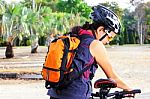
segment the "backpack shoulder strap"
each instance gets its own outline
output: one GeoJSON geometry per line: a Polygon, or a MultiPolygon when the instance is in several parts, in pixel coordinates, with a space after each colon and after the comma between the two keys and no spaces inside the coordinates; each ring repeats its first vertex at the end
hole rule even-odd
{"type": "Polygon", "coordinates": [[[66,71],[66,68],[67,58],[70,46],[69,39],[67,36],[66,38],[62,39],[62,40],[64,44],[64,54],[62,58],[61,69],[61,70],[66,71]]]}

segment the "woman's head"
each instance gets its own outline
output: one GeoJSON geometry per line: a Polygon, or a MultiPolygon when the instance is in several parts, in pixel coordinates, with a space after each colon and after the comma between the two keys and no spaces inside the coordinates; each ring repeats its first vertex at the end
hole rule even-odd
{"type": "Polygon", "coordinates": [[[91,12],[90,17],[93,21],[93,23],[91,24],[95,32],[94,35],[95,33],[96,38],[101,40],[104,44],[108,43],[116,34],[119,34],[121,26],[120,23],[118,16],[112,11],[101,5],[98,5],[92,8],[93,10],[93,12],[91,12]]]}
{"type": "Polygon", "coordinates": [[[87,30],[91,30],[91,31],[94,35],[96,39],[98,39],[104,43],[104,44],[109,43],[110,39],[111,38],[115,36],[117,34],[119,34],[121,26],[120,23],[118,16],[112,11],[101,5],[97,5],[99,6],[96,6],[92,8],[93,10],[90,15],[90,19],[91,18],[93,22],[92,23],[86,22],[82,27],[78,26],[77,26],[72,29],[72,33],[74,34],[78,34],[78,33],[80,29],[81,28],[87,30]]]}
{"type": "Polygon", "coordinates": [[[105,7],[101,5],[96,5],[98,6],[95,6],[91,9],[93,9],[93,12],[91,12],[90,17],[93,21],[94,24],[99,24],[99,26],[103,25],[104,26],[106,30],[115,32],[117,35],[120,31],[120,27],[121,28],[120,22],[118,16],[112,11],[105,7]]]}

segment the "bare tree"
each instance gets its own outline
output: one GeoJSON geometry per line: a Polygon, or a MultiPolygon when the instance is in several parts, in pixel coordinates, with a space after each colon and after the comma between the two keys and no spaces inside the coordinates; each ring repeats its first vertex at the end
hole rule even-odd
{"type": "Polygon", "coordinates": [[[144,39],[143,41],[144,36],[143,38],[143,33],[144,31],[142,30],[145,30],[145,23],[144,25],[145,17],[145,9],[144,11],[145,7],[145,3],[144,2],[143,4],[144,0],[130,0],[130,2],[135,8],[135,12],[134,13],[136,14],[134,14],[137,19],[137,29],[139,37],[139,41],[142,46],[144,39]]]}
{"type": "Polygon", "coordinates": [[[130,0],[130,3],[134,6],[140,5],[139,4],[144,2],[144,0],[130,0]]]}

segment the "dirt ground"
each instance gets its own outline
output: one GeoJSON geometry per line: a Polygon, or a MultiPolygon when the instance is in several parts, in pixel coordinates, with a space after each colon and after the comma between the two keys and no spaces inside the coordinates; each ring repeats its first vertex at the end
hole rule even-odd
{"type": "MultiPolygon", "coordinates": [[[[140,95],[136,95],[136,99],[150,99],[150,45],[144,45],[140,46],[136,45],[126,45],[124,46],[107,46],[108,55],[111,63],[113,67],[120,76],[134,89],[141,89],[142,93],[140,95]]],[[[30,54],[30,47],[14,47],[15,58],[11,59],[5,59],[5,49],[4,47],[0,47],[0,73],[4,72],[8,72],[27,73],[25,72],[34,73],[40,73],[45,56],[47,51],[47,47],[39,47],[38,51],[39,53],[34,54],[30,54]]],[[[31,80],[11,79],[0,79],[0,99],[48,99],[50,98],[46,95],[47,91],[44,86],[44,81],[42,80],[31,80]]],[[[95,78],[94,76],[93,82],[98,79],[101,78],[106,78],[106,77],[101,69],[99,68],[96,73],[95,78]]],[[[98,91],[96,90],[94,89],[94,91],[98,91]]]]}

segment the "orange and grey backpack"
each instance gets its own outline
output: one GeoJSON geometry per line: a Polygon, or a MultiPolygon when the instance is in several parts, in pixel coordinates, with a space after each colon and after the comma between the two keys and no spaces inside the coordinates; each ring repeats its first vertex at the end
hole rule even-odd
{"type": "Polygon", "coordinates": [[[87,70],[89,69],[89,67],[84,69],[80,72],[77,74],[73,74],[73,77],[69,76],[74,71],[72,67],[71,68],[72,62],[76,54],[78,47],[78,46],[80,42],[79,38],[75,36],[65,35],[67,36],[61,36],[51,42],[49,46],[48,52],[45,58],[45,61],[43,65],[42,71],[41,73],[43,78],[46,82],[45,81],[45,86],[47,89],[52,88],[60,89],[64,88],[69,84],[75,79],[79,77],[83,73],[87,70]]]}

